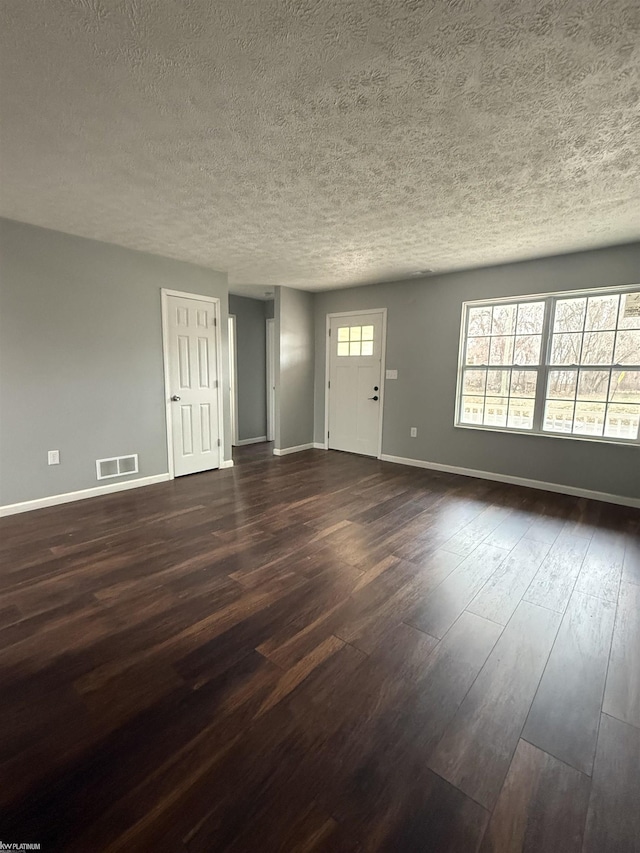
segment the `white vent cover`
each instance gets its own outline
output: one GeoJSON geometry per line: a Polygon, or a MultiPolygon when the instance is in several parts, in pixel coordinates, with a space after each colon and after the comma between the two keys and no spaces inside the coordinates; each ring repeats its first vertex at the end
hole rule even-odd
{"type": "Polygon", "coordinates": [[[96,465],[97,479],[99,480],[132,474],[138,472],[138,454],[134,454],[125,456],[96,460],[96,465]]]}

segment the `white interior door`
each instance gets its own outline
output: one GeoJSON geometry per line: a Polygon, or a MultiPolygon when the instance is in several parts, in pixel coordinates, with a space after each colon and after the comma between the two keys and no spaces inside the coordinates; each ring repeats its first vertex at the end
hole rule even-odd
{"type": "Polygon", "coordinates": [[[267,412],[267,441],[273,441],[275,437],[275,319],[266,319],[266,363],[267,367],[266,386],[267,412]]]}
{"type": "Polygon", "coordinates": [[[383,345],[383,315],[380,311],[354,315],[335,316],[331,318],[329,342],[330,351],[328,400],[329,410],[329,425],[328,448],[373,456],[378,456],[381,424],[381,405],[382,393],[381,372],[383,345]]]}
{"type": "Polygon", "coordinates": [[[186,297],[167,296],[165,326],[167,335],[166,348],[167,368],[174,474],[180,476],[220,467],[217,343],[216,309],[214,303],[186,297]]]}

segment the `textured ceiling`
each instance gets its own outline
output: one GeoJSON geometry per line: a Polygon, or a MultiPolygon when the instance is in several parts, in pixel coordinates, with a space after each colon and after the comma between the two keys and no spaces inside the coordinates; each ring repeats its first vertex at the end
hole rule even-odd
{"type": "Polygon", "coordinates": [[[5,0],[0,5],[0,213],[12,218],[227,270],[232,284],[285,285],[316,289],[402,276],[426,267],[441,271],[640,239],[640,2],[631,0],[215,0],[5,0]]]}

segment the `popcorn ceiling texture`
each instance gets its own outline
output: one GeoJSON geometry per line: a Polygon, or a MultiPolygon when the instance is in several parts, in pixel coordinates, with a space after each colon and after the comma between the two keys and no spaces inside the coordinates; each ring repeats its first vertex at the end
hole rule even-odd
{"type": "Polygon", "coordinates": [[[5,0],[0,9],[1,137],[0,212],[7,217],[227,270],[232,284],[287,285],[315,290],[401,276],[426,267],[442,271],[640,239],[640,2],[624,0],[215,0],[5,0]]]}

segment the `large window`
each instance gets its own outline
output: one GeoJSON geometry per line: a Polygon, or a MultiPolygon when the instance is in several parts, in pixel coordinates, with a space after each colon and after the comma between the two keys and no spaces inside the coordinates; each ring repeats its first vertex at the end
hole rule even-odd
{"type": "Polygon", "coordinates": [[[640,430],[640,289],[604,290],[481,303],[464,303],[456,414],[456,422],[459,426],[571,436],[613,441],[638,443],[640,430]]]}

